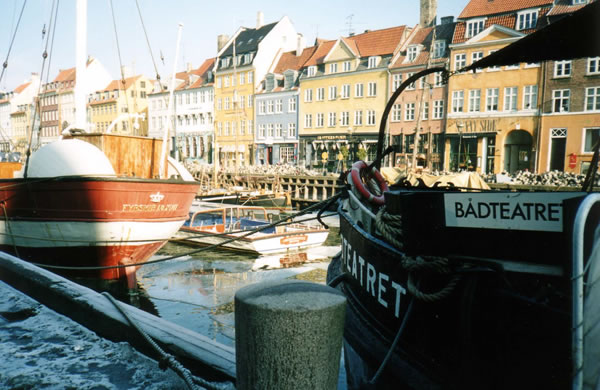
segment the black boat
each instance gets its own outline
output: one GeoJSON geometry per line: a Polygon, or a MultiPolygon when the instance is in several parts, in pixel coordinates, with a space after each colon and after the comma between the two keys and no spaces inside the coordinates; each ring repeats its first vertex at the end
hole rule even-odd
{"type": "MultiPolygon", "coordinates": [[[[426,188],[400,183],[389,188],[376,170],[385,154],[382,149],[385,126],[391,106],[404,89],[423,75],[445,69],[431,68],[413,75],[394,92],[382,116],[377,158],[371,167],[363,162],[356,163],[346,178],[348,185],[338,204],[343,251],[331,261],[327,281],[346,295],[348,302],[344,336],[345,362],[349,388],[477,389],[600,389],[600,194],[591,191],[600,145],[596,149],[584,186],[580,192],[524,192],[445,187],[426,188]],[[373,187],[373,177],[379,186],[373,187]]],[[[568,17],[524,38],[468,67],[504,65],[513,63],[600,56],[600,47],[579,42],[558,57],[548,50],[548,45],[570,45],[550,38],[560,32],[565,39],[581,39],[582,17],[592,20],[600,13],[600,2],[594,2],[568,17]]],[[[588,28],[597,28],[597,23],[589,23],[588,28]]]]}

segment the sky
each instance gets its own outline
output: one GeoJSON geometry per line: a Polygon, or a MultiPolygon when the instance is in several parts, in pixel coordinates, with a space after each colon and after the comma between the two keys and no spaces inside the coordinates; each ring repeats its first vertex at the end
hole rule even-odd
{"type": "MultiPolygon", "coordinates": [[[[136,74],[143,74],[151,78],[156,76],[151,53],[154,57],[157,69],[162,79],[167,79],[173,71],[179,22],[183,24],[177,70],[184,70],[189,62],[193,68],[199,67],[204,60],[217,56],[217,35],[224,34],[231,36],[240,26],[256,28],[257,11],[263,11],[265,24],[275,22],[286,16],[290,18],[297,32],[303,34],[309,47],[317,38],[335,39],[353,32],[357,34],[367,29],[374,30],[402,25],[413,26],[419,22],[419,0],[309,0],[295,1],[267,0],[245,1],[230,0],[226,2],[198,0],[88,0],[88,54],[98,59],[115,80],[120,78],[120,64],[127,66],[136,74]],[[150,45],[148,48],[137,6],[140,10],[150,45]],[[115,37],[115,24],[119,42],[115,37]]],[[[42,60],[46,39],[42,39],[43,27],[50,34],[50,19],[52,6],[55,1],[59,2],[56,28],[51,51],[42,75],[42,82],[50,81],[58,75],[59,70],[75,67],[75,0],[0,0],[0,63],[4,63],[8,55],[8,65],[0,82],[0,91],[12,90],[29,79],[32,73],[42,73],[42,60]],[[14,32],[24,3],[25,7],[16,34],[14,32]],[[9,54],[9,48],[14,35],[14,42],[9,54]]],[[[469,0],[438,0],[438,20],[444,16],[458,16],[469,0]]]]}

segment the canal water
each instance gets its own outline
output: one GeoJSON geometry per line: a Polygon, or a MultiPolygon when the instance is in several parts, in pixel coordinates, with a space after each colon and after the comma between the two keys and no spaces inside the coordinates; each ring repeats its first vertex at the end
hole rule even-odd
{"type": "MultiPolygon", "coordinates": [[[[193,254],[186,254],[198,248],[170,243],[155,255],[154,259],[183,255],[179,258],[143,266],[137,272],[139,291],[131,303],[162,318],[197,332],[218,342],[233,347],[235,343],[234,310],[234,296],[237,290],[250,284],[272,280],[291,279],[309,280],[318,283],[325,284],[327,266],[332,258],[340,249],[339,222],[336,227],[335,219],[331,226],[328,238],[322,246],[290,254],[263,256],[248,255],[214,250],[203,251],[193,254]]],[[[345,370],[341,361],[338,389],[346,389],[345,370]]]]}

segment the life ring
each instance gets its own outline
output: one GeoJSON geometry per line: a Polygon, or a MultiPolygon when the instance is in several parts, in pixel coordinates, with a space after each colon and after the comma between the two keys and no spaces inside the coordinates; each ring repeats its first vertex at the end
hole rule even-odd
{"type": "Polygon", "coordinates": [[[377,205],[384,205],[385,201],[384,192],[388,190],[388,186],[386,181],[378,170],[372,167],[371,172],[377,183],[382,193],[381,195],[377,196],[371,193],[362,180],[360,172],[368,167],[364,161],[357,161],[352,166],[350,173],[351,184],[359,193],[362,197],[368,200],[368,201],[377,205]]]}

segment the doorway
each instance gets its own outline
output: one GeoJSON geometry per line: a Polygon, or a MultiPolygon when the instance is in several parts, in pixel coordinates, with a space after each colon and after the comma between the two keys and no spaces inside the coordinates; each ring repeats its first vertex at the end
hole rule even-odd
{"type": "Polygon", "coordinates": [[[506,138],[504,149],[504,167],[505,171],[512,173],[523,170],[529,170],[531,165],[531,155],[532,137],[527,131],[521,130],[512,130],[506,138]]]}

